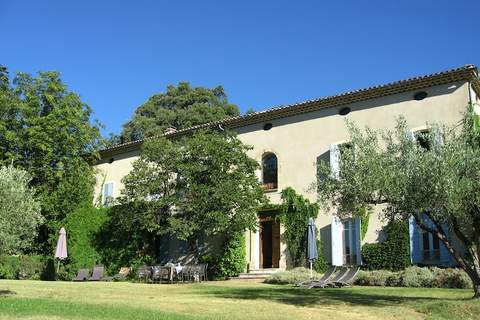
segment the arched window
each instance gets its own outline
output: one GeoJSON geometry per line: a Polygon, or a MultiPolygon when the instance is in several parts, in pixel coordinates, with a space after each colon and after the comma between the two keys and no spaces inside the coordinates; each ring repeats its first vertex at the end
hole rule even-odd
{"type": "Polygon", "coordinates": [[[277,189],[278,183],[278,164],[276,155],[272,153],[267,153],[269,154],[264,155],[262,159],[262,174],[263,190],[272,190],[277,189]]]}

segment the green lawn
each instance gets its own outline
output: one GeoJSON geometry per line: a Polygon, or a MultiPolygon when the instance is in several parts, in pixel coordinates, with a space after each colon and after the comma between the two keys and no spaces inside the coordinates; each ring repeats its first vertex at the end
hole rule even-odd
{"type": "Polygon", "coordinates": [[[471,300],[472,291],[468,290],[355,287],[351,288],[306,290],[288,286],[281,286],[258,283],[231,281],[196,284],[161,285],[124,283],[80,283],[0,280],[0,319],[201,319],[392,319],[480,319],[480,302],[471,300]]]}

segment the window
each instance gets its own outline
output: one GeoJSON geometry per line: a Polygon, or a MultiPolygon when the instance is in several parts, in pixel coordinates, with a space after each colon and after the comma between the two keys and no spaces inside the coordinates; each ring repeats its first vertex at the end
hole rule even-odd
{"type": "Polygon", "coordinates": [[[427,92],[423,91],[418,91],[420,92],[416,92],[413,97],[415,100],[419,101],[424,99],[428,96],[427,92]]]}
{"type": "Polygon", "coordinates": [[[419,146],[426,151],[429,151],[431,148],[429,133],[429,131],[427,130],[421,130],[423,131],[418,131],[414,133],[415,139],[417,143],[418,147],[419,146]]]}
{"type": "Polygon", "coordinates": [[[340,173],[340,164],[342,157],[343,156],[344,156],[346,152],[350,152],[353,148],[352,144],[348,142],[340,144],[332,144],[330,147],[330,164],[331,172],[333,176],[338,178],[340,173]]]}
{"type": "Polygon", "coordinates": [[[102,203],[104,206],[108,206],[112,205],[113,201],[113,183],[111,182],[109,183],[105,183],[103,186],[102,199],[102,203]]]}
{"type": "Polygon", "coordinates": [[[358,250],[357,246],[358,236],[359,231],[356,226],[355,219],[348,219],[343,222],[343,260],[344,264],[348,265],[357,264],[357,258],[358,250]]]}
{"type": "Polygon", "coordinates": [[[423,261],[426,262],[434,262],[439,260],[440,258],[440,243],[438,237],[433,236],[432,234],[426,231],[422,231],[422,245],[423,261]]]}
{"type": "Polygon", "coordinates": [[[273,190],[277,189],[278,185],[278,166],[277,159],[276,155],[272,153],[267,153],[269,154],[264,155],[262,161],[262,186],[264,190],[273,190]]]}
{"type": "Polygon", "coordinates": [[[438,128],[434,128],[431,130],[421,130],[413,132],[412,137],[416,142],[419,147],[425,151],[429,151],[432,150],[432,146],[436,148],[441,147],[444,143],[444,138],[442,134],[438,128]]]}
{"type": "Polygon", "coordinates": [[[348,115],[351,111],[351,108],[347,107],[345,107],[339,110],[339,115],[344,116],[348,115]]]}

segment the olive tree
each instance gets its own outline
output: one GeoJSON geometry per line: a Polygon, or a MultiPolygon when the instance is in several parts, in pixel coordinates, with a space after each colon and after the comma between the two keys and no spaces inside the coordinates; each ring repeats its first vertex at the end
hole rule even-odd
{"type": "Polygon", "coordinates": [[[409,131],[406,120],[400,117],[394,130],[373,130],[368,128],[361,130],[351,122],[347,122],[350,135],[349,148],[342,148],[339,170],[333,175],[325,162],[319,165],[317,190],[322,203],[328,206],[333,205],[337,210],[339,216],[348,216],[360,212],[362,208],[383,204],[383,217],[387,219],[405,220],[413,219],[422,230],[431,234],[438,239],[472,280],[476,298],[480,298],[480,134],[474,124],[473,108],[469,107],[460,126],[452,127],[432,125],[429,131],[420,134],[409,131]],[[453,245],[457,240],[465,250],[464,255],[458,245],[453,245]]]}
{"type": "Polygon", "coordinates": [[[42,217],[40,214],[40,204],[35,200],[34,191],[28,186],[30,178],[27,172],[23,170],[14,168],[12,165],[7,167],[0,167],[0,253],[5,254],[17,254],[28,248],[32,245],[34,239],[37,234],[37,227],[42,221],[42,217]]]}

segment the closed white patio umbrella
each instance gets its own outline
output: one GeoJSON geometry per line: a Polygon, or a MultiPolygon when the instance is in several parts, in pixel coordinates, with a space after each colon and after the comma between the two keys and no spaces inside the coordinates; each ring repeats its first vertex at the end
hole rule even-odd
{"type": "Polygon", "coordinates": [[[68,255],[67,253],[66,232],[64,228],[62,227],[59,232],[59,237],[57,243],[55,254],[55,258],[58,259],[57,268],[57,272],[58,274],[60,261],[66,259],[68,255]]]}

